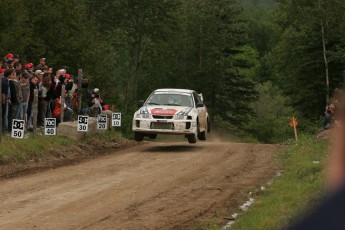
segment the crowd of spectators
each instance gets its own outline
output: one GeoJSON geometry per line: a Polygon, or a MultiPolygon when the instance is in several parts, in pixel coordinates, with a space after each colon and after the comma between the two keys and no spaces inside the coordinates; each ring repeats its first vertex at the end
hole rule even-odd
{"type": "Polygon", "coordinates": [[[2,83],[1,92],[2,106],[2,132],[11,132],[12,119],[26,120],[26,130],[32,130],[34,126],[33,121],[37,120],[37,127],[41,128],[44,127],[44,121],[46,117],[55,117],[59,123],[61,107],[64,107],[64,121],[71,121],[73,118],[73,111],[77,111],[77,99],[78,87],[73,76],[69,75],[67,67],[62,67],[55,70],[47,64],[46,58],[40,58],[39,62],[36,66],[32,63],[25,63],[16,55],[9,53],[0,61],[0,76],[2,83]],[[34,118],[34,90],[38,89],[38,108],[37,119],[34,118]],[[64,106],[60,106],[62,88],[65,84],[65,102],[64,106]]]}

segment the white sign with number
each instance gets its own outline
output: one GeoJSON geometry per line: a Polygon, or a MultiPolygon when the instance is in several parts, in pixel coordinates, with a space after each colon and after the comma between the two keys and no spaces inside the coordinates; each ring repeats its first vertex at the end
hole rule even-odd
{"type": "Polygon", "coordinates": [[[88,130],[88,121],[89,117],[88,116],[78,115],[78,122],[77,131],[83,132],[87,132],[88,130]]]}
{"type": "Polygon", "coordinates": [[[12,122],[12,128],[11,137],[14,138],[20,138],[20,139],[24,138],[24,127],[25,121],[23,120],[19,120],[13,119],[12,122]]]}
{"type": "Polygon", "coordinates": [[[107,115],[98,115],[97,125],[97,129],[107,129],[107,115]]]}
{"type": "Polygon", "coordinates": [[[116,127],[120,127],[121,125],[121,113],[112,113],[112,126],[116,127]]]}
{"type": "Polygon", "coordinates": [[[48,135],[56,135],[56,118],[45,118],[45,133],[43,134],[48,135]]]}

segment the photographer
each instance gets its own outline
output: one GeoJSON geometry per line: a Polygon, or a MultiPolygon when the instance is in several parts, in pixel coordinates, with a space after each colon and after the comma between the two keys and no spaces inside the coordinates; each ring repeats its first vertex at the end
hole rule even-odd
{"type": "Polygon", "coordinates": [[[95,88],[92,92],[91,96],[89,100],[89,116],[91,116],[96,117],[99,113],[100,115],[103,109],[104,111],[103,105],[105,104],[103,100],[101,98],[99,93],[99,89],[97,88],[95,88]]]}

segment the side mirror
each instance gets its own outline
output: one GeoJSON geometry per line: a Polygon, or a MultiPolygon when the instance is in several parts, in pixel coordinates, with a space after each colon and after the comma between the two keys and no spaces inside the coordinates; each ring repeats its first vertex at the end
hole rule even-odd
{"type": "Polygon", "coordinates": [[[144,100],[139,100],[137,104],[140,108],[141,107],[144,105],[144,100]]]}
{"type": "Polygon", "coordinates": [[[196,106],[198,107],[196,108],[203,107],[204,107],[204,103],[201,101],[199,101],[196,106]]]}

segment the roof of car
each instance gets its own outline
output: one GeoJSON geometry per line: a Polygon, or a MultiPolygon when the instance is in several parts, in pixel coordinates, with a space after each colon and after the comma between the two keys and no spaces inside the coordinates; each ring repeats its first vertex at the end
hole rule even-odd
{"type": "Polygon", "coordinates": [[[155,92],[175,92],[188,93],[192,93],[195,91],[187,89],[181,89],[169,88],[165,88],[163,89],[156,89],[155,92]]]}

